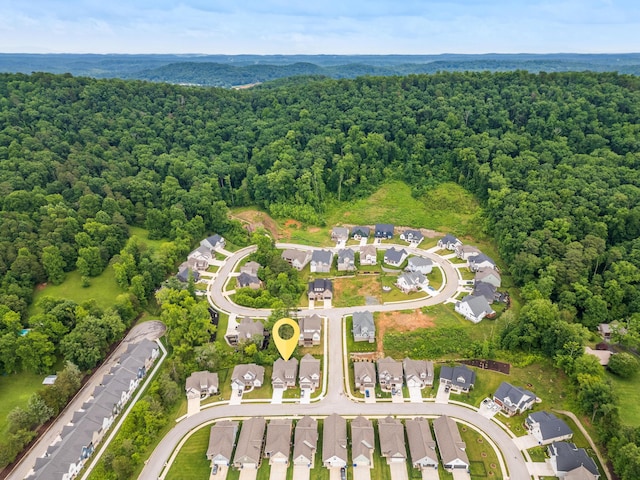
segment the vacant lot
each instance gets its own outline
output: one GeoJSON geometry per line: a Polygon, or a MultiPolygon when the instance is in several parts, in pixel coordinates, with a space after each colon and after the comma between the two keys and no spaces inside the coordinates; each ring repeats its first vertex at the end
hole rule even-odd
{"type": "Polygon", "coordinates": [[[372,297],[381,303],[381,285],[379,276],[373,275],[369,276],[362,276],[342,278],[337,278],[333,280],[334,296],[335,299],[333,305],[337,307],[341,307],[365,305],[366,297],[372,297]]]}
{"type": "Polygon", "coordinates": [[[381,312],[377,319],[377,327],[378,331],[377,340],[377,352],[383,354],[383,339],[387,330],[398,332],[405,332],[413,330],[417,328],[429,328],[435,326],[435,319],[432,317],[423,313],[419,310],[414,311],[392,312],[381,312]]]}

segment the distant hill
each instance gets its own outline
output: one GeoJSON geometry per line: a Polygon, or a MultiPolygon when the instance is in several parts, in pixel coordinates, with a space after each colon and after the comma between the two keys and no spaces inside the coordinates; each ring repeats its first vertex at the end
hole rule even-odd
{"type": "Polygon", "coordinates": [[[640,75],[640,53],[628,54],[496,54],[474,55],[445,54],[441,55],[200,55],[104,55],[82,54],[0,54],[0,72],[13,72],[28,73],[39,71],[103,78],[139,79],[160,82],[226,87],[266,82],[278,79],[302,76],[341,78],[352,78],[366,75],[381,76],[432,73],[440,71],[500,71],[525,70],[530,72],[611,71],[627,74],[640,75]]]}

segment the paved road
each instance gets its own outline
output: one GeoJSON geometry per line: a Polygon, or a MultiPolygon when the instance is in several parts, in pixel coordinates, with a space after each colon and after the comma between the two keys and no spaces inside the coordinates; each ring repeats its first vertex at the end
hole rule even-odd
{"type": "Polygon", "coordinates": [[[145,338],[156,340],[164,334],[166,328],[164,324],[158,321],[149,321],[134,326],[121,343],[108,358],[96,371],[56,420],[8,476],[6,480],[19,480],[24,479],[35,463],[36,459],[43,456],[49,446],[61,432],[63,427],[70,422],[74,414],[89,398],[96,386],[100,384],[104,375],[110,370],[130,343],[136,343],[145,338]]]}

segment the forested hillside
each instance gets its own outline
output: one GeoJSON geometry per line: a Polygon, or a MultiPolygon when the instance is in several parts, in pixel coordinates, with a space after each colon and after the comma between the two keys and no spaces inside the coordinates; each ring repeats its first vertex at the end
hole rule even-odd
{"type": "MultiPolygon", "coordinates": [[[[116,80],[96,80],[46,74],[0,76],[0,303],[0,369],[16,370],[5,353],[14,352],[16,330],[30,324],[26,314],[34,285],[44,281],[59,282],[70,269],[80,268],[87,277],[98,274],[124,246],[130,225],[146,226],[153,238],[181,239],[186,251],[199,235],[216,230],[233,237],[237,227],[226,220],[226,206],[259,205],[275,216],[286,216],[320,225],[328,201],[353,199],[370,194],[387,179],[405,180],[419,196],[440,182],[454,180],[471,191],[484,203],[486,232],[492,235],[528,303],[502,338],[504,348],[538,351],[556,358],[569,373],[573,367],[571,342],[581,342],[580,324],[592,329],[599,323],[617,319],[627,324],[629,346],[638,347],[640,312],[640,78],[608,73],[529,74],[521,71],[509,73],[442,73],[434,75],[294,82],[274,88],[233,91],[116,80]]],[[[134,267],[120,279],[141,300],[179,260],[180,252],[164,252],[162,259],[147,259],[133,248],[134,267]]],[[[609,401],[600,390],[583,400],[585,410],[603,418],[612,412],[599,408],[609,401]]],[[[44,345],[51,334],[54,349],[66,347],[54,333],[75,327],[74,318],[66,326],[50,325],[36,341],[44,345]]],[[[111,338],[120,327],[111,325],[103,335],[111,338]]]]}

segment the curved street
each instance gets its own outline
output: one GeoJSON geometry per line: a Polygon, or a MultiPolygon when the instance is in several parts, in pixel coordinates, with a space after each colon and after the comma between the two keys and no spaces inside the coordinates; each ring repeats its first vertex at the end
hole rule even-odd
{"type": "MultiPolygon", "coordinates": [[[[456,268],[448,261],[439,256],[424,250],[401,246],[411,253],[429,258],[443,270],[443,285],[435,296],[399,303],[354,307],[323,309],[300,309],[299,315],[316,314],[327,317],[326,328],[328,328],[327,342],[328,370],[323,373],[328,379],[326,392],[319,402],[303,405],[289,403],[285,404],[247,403],[240,405],[221,405],[203,410],[198,413],[183,419],[163,438],[146,463],[138,479],[164,478],[170,467],[172,454],[181,441],[190,431],[219,418],[261,416],[271,417],[276,416],[299,417],[305,415],[324,416],[334,413],[347,416],[385,416],[391,414],[401,416],[432,416],[447,415],[471,424],[489,436],[501,452],[508,471],[505,478],[522,479],[531,477],[520,451],[509,435],[496,423],[480,415],[473,409],[453,404],[437,404],[433,402],[392,404],[388,403],[367,404],[351,401],[344,388],[346,367],[342,338],[343,317],[365,308],[371,311],[392,311],[402,309],[412,309],[442,303],[454,295],[458,289],[460,277],[456,268]]],[[[240,260],[255,250],[254,246],[242,249],[232,254],[218,271],[209,291],[209,301],[222,311],[253,317],[267,317],[270,313],[269,309],[256,309],[239,306],[230,301],[222,292],[228,277],[240,260]]],[[[278,248],[313,249],[298,245],[288,244],[277,244],[278,248]]],[[[387,248],[398,245],[382,244],[376,248],[387,248]]]]}

